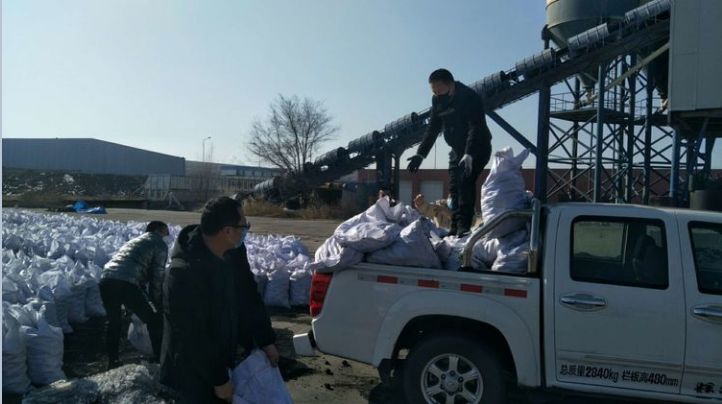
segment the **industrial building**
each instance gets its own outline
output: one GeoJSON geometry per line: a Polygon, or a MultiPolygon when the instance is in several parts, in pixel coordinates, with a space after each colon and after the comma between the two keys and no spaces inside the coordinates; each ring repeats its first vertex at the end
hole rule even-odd
{"type": "MultiPolygon", "coordinates": [[[[4,169],[62,171],[71,173],[79,179],[99,174],[145,178],[145,186],[140,189],[126,190],[125,195],[132,191],[136,199],[141,198],[148,201],[151,207],[186,206],[191,207],[204,202],[211,197],[219,195],[233,195],[240,192],[250,192],[255,185],[278,174],[278,170],[268,168],[208,162],[188,161],[184,158],[172,156],[91,138],[77,138],[30,139],[6,138],[2,141],[2,163],[4,169]]],[[[109,189],[115,184],[107,184],[109,189]]],[[[114,194],[115,198],[124,198],[114,194]]]]}
{"type": "Polygon", "coordinates": [[[201,176],[210,174],[221,177],[237,177],[256,180],[264,180],[279,174],[280,170],[273,168],[254,166],[239,165],[210,162],[204,162],[187,160],[185,166],[186,176],[201,176]]]}
{"type": "Polygon", "coordinates": [[[64,170],[92,174],[141,175],[162,174],[185,176],[185,158],[145,150],[91,138],[52,138],[34,139],[2,138],[2,167],[21,169],[54,170],[64,170]]]}
{"type": "Polygon", "coordinates": [[[152,206],[165,207],[183,207],[201,204],[213,196],[222,195],[231,195],[251,192],[254,186],[278,174],[279,170],[270,168],[194,161],[188,160],[185,164],[186,175],[181,176],[165,174],[149,175],[145,185],[146,195],[152,206]]]}

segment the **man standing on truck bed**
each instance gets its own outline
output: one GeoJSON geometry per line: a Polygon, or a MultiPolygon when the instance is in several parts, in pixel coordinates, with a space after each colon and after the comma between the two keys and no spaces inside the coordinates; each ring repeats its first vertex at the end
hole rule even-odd
{"type": "Polygon", "coordinates": [[[438,69],[431,73],[429,81],[433,94],[429,125],[416,154],[409,158],[408,170],[413,173],[417,172],[423,160],[432,148],[443,125],[444,138],[452,150],[449,155],[449,191],[451,198],[452,223],[450,235],[462,235],[470,231],[475,212],[476,196],[476,181],[491,157],[491,134],[486,123],[482,100],[476,92],[459,81],[455,81],[451,73],[445,69],[438,69]]]}

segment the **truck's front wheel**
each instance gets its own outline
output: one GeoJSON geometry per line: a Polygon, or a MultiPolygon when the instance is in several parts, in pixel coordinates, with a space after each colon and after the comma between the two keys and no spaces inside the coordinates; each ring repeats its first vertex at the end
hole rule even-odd
{"type": "Polygon", "coordinates": [[[503,403],[506,389],[500,361],[496,355],[487,347],[467,337],[446,334],[430,336],[412,349],[404,365],[403,383],[404,395],[409,403],[451,404],[474,403],[503,403]]]}

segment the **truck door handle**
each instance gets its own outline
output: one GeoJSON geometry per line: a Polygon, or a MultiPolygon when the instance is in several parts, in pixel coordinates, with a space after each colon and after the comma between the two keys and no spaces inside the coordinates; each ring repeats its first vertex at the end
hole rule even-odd
{"type": "Polygon", "coordinates": [[[709,307],[697,307],[692,309],[692,313],[693,315],[707,319],[722,320],[722,309],[720,309],[709,307]]]}
{"type": "Polygon", "coordinates": [[[561,297],[561,303],[565,305],[572,306],[577,309],[600,309],[605,308],[607,304],[606,300],[586,295],[572,295],[561,297]]]}

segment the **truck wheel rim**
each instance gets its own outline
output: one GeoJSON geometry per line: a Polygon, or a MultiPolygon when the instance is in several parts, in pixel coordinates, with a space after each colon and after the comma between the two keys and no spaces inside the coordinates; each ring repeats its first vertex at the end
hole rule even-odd
{"type": "Polygon", "coordinates": [[[451,354],[443,354],[434,358],[427,363],[421,374],[421,392],[428,404],[456,404],[479,403],[483,394],[483,380],[477,367],[469,360],[461,355],[451,354]]]}

